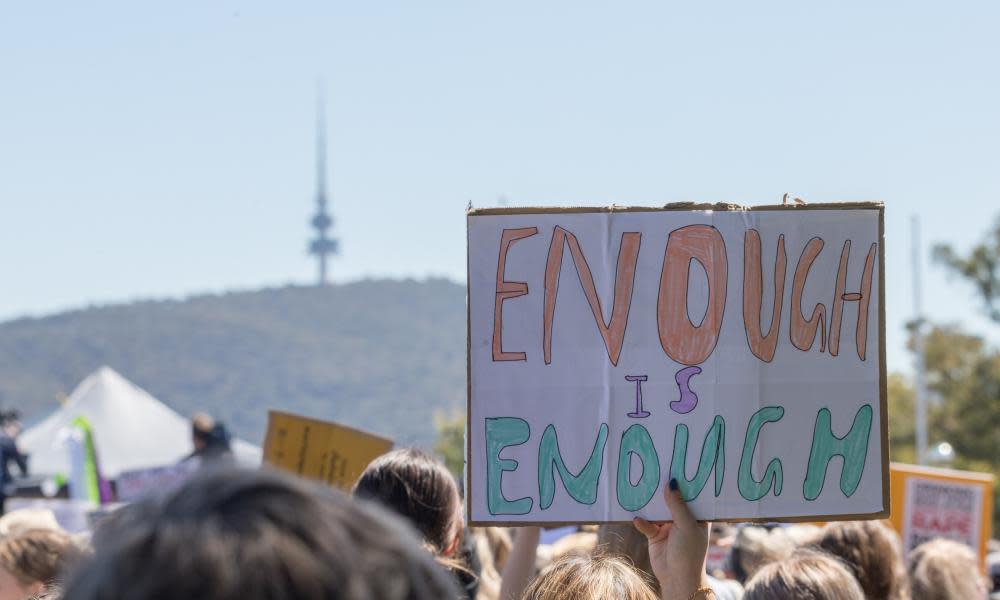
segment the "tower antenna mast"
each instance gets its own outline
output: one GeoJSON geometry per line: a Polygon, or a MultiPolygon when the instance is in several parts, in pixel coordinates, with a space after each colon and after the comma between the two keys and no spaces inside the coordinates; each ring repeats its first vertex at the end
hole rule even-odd
{"type": "Polygon", "coordinates": [[[318,263],[318,275],[317,286],[324,286],[328,284],[328,258],[338,253],[338,243],[336,239],[330,236],[328,232],[333,224],[333,220],[328,211],[328,205],[326,171],[326,136],[325,113],[325,97],[322,81],[317,88],[316,134],[316,212],[310,222],[316,233],[315,237],[310,241],[308,249],[309,254],[316,256],[318,263]]]}

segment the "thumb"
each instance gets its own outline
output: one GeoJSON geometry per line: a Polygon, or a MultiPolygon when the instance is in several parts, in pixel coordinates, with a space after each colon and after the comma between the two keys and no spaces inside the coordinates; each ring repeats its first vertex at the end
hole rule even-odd
{"type": "Polygon", "coordinates": [[[635,517],[633,520],[633,526],[649,540],[651,540],[659,534],[660,528],[656,525],[640,517],[635,517]]]}
{"type": "Polygon", "coordinates": [[[664,497],[666,504],[670,511],[674,522],[684,526],[697,526],[696,520],[687,504],[683,499],[676,479],[672,478],[664,488],[664,497]]]}

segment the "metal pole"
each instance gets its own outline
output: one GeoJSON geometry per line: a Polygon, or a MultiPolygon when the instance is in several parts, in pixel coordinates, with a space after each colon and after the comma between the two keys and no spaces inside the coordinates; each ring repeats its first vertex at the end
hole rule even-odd
{"type": "Polygon", "coordinates": [[[922,465],[927,463],[927,420],[926,407],[927,399],[925,369],[925,351],[923,333],[924,323],[922,309],[921,263],[920,224],[918,215],[913,215],[911,219],[911,231],[912,253],[914,325],[913,331],[915,359],[914,363],[915,373],[915,421],[916,453],[917,463],[922,465]]]}

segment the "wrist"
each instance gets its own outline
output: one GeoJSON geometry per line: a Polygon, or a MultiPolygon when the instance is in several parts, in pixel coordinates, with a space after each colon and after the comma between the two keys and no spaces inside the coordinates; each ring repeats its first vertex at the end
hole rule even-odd
{"type": "Polygon", "coordinates": [[[706,579],[705,581],[688,596],[688,600],[716,600],[716,595],[713,589],[706,579]]]}
{"type": "Polygon", "coordinates": [[[714,598],[714,593],[712,590],[707,574],[702,573],[700,577],[676,577],[665,581],[661,578],[661,592],[662,600],[701,600],[705,598],[714,598]]]}

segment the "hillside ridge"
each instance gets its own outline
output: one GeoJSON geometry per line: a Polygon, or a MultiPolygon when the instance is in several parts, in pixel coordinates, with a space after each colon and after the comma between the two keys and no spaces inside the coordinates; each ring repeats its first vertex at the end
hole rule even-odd
{"type": "Polygon", "coordinates": [[[338,421],[395,438],[401,444],[429,445],[434,439],[433,414],[465,408],[465,286],[445,279],[408,280],[370,279],[323,287],[292,286],[191,296],[183,299],[150,299],[82,308],[45,316],[20,317],[0,324],[0,407],[20,409],[25,422],[34,422],[56,408],[56,395],[70,392],[86,375],[107,364],[183,415],[203,409],[219,417],[238,435],[256,444],[262,442],[269,407],[338,421]]]}

